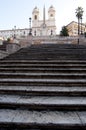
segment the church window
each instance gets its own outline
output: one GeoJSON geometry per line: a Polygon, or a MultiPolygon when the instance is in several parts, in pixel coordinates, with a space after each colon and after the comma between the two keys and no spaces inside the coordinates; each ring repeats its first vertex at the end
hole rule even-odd
{"type": "Polygon", "coordinates": [[[52,17],[53,17],[53,14],[49,15],[52,17]]]}
{"type": "Polygon", "coordinates": [[[34,31],[34,36],[36,36],[36,31],[34,31]]]}
{"type": "Polygon", "coordinates": [[[25,31],[23,33],[25,36],[25,31]]]}
{"type": "Polygon", "coordinates": [[[36,14],[34,18],[35,18],[36,21],[37,19],[37,15],[36,14]]]}
{"type": "Polygon", "coordinates": [[[53,30],[51,30],[51,35],[53,35],[53,30]]]}

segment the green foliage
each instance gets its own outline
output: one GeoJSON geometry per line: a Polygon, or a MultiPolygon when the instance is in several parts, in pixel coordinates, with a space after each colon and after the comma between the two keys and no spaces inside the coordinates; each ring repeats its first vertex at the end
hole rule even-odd
{"type": "Polygon", "coordinates": [[[10,42],[10,38],[9,39],[8,37],[7,42],[10,42]]]}
{"type": "Polygon", "coordinates": [[[75,14],[76,12],[76,17],[79,19],[81,19],[83,15],[83,11],[84,12],[82,7],[79,7],[77,8],[75,14]]]}
{"type": "Polygon", "coordinates": [[[78,20],[78,36],[80,33],[80,26],[79,25],[81,20],[81,25],[82,23],[83,12],[84,12],[82,7],[79,7],[77,8],[75,14],[76,12],[76,16],[78,20]]]}
{"type": "Polygon", "coordinates": [[[84,35],[86,39],[86,31],[84,34],[84,35]]]}
{"type": "Polygon", "coordinates": [[[67,26],[63,26],[61,31],[60,32],[60,36],[69,36],[68,31],[69,30],[65,27],[67,26]]]}

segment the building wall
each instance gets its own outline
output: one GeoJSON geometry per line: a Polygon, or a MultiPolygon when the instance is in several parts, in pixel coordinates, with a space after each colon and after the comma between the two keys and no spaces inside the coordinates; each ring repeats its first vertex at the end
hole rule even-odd
{"type": "Polygon", "coordinates": [[[27,29],[19,29],[5,30],[0,30],[0,37],[3,37],[4,41],[5,40],[8,38],[18,37],[23,36],[27,36],[29,33],[29,28],[25,28],[27,29]]]}
{"type": "MultiPolygon", "coordinates": [[[[66,26],[68,30],[69,34],[69,36],[77,36],[78,34],[78,23],[74,21],[73,21],[66,26]]],[[[83,32],[83,35],[86,30],[86,25],[85,24],[81,24],[83,25],[80,25],[80,35],[81,33],[81,27],[82,29],[82,34],[83,32]]]]}
{"type": "MultiPolygon", "coordinates": [[[[32,35],[35,36],[48,36],[52,34],[52,35],[56,35],[56,31],[55,18],[55,10],[53,6],[50,6],[49,10],[48,8],[48,19],[46,19],[45,8],[43,10],[43,18],[41,21],[39,15],[40,13],[38,8],[36,7],[33,9],[32,14],[32,35]],[[45,28],[44,26],[45,24],[45,28]]],[[[6,39],[10,38],[25,36],[28,36],[30,30],[29,28],[31,27],[24,29],[16,29],[16,25],[14,28],[15,29],[9,30],[0,30],[0,37],[3,37],[4,40],[8,40],[6,39]]]]}
{"type": "Polygon", "coordinates": [[[43,25],[43,21],[36,21],[35,24],[33,22],[32,31],[32,35],[35,36],[45,36],[43,35],[48,36],[51,35],[51,31],[52,29],[52,34],[55,35],[56,35],[56,27],[54,23],[54,21],[48,21],[47,19],[46,23],[46,27],[44,29],[42,25],[43,25]],[[35,33],[36,31],[36,35],[35,33]],[[43,33],[44,33],[45,34],[43,34],[43,33]]]}
{"type": "Polygon", "coordinates": [[[39,16],[40,14],[40,12],[38,8],[36,6],[33,10],[32,15],[32,35],[35,36],[48,36],[52,34],[52,35],[56,35],[56,31],[55,18],[55,10],[53,6],[51,6],[48,11],[48,19],[46,19],[45,8],[43,10],[43,18],[41,21],[39,16]]]}

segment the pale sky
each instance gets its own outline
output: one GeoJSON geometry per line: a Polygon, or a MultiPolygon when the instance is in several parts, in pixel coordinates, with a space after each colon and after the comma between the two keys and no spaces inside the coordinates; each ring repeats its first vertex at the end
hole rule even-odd
{"type": "Polygon", "coordinates": [[[0,30],[5,30],[14,28],[15,25],[17,29],[18,28],[28,28],[29,26],[29,17],[32,17],[32,12],[34,7],[37,6],[39,9],[41,13],[41,17],[42,19],[43,9],[43,8],[45,4],[46,12],[46,19],[47,17],[47,12],[50,6],[53,5],[55,7],[56,11],[56,23],[57,29],[57,33],[58,35],[60,31],[62,27],[62,26],[66,25],[73,21],[76,21],[77,23],[77,19],[75,13],[76,8],[78,8],[78,6],[82,7],[84,11],[83,18],[83,22],[86,23],[86,0],[0,0],[0,30]]]}

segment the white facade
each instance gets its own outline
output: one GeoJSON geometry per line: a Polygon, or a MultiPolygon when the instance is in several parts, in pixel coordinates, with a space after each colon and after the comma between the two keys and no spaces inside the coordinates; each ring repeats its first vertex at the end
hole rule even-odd
{"type": "Polygon", "coordinates": [[[19,37],[23,36],[27,36],[29,33],[29,28],[25,28],[27,29],[19,29],[5,30],[0,30],[0,37],[1,37],[6,40],[8,38],[19,37]]]}
{"type": "Polygon", "coordinates": [[[33,10],[32,15],[32,35],[35,36],[43,36],[56,35],[56,31],[55,18],[55,10],[53,6],[51,6],[48,11],[48,18],[46,21],[45,14],[45,8],[44,6],[43,13],[43,18],[41,21],[39,17],[40,13],[38,8],[36,6],[33,10]]]}
{"type": "MultiPolygon", "coordinates": [[[[40,13],[38,8],[36,6],[33,10],[32,15],[32,35],[35,36],[45,36],[56,35],[56,31],[55,18],[55,10],[53,6],[51,6],[48,10],[48,18],[46,21],[45,12],[45,8],[44,6],[43,13],[43,18],[41,21],[39,17],[40,13]]],[[[30,30],[29,28],[21,29],[16,29],[16,25],[14,28],[15,29],[5,30],[0,30],[0,38],[1,36],[4,40],[8,40],[6,39],[15,37],[17,38],[23,36],[28,36],[29,34],[30,30]]]]}

